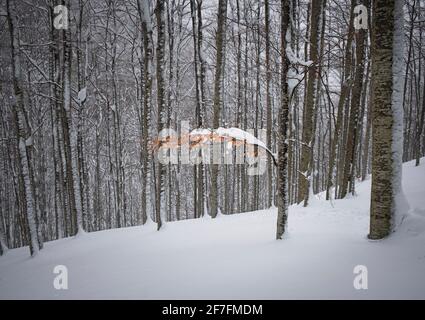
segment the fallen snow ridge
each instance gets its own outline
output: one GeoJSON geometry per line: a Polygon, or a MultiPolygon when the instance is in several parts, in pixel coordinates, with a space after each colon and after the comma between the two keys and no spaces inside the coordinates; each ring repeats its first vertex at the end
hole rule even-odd
{"type": "Polygon", "coordinates": [[[403,176],[403,185],[411,210],[400,229],[387,240],[374,242],[367,240],[369,205],[370,181],[357,185],[358,196],[327,203],[321,196],[312,199],[311,207],[291,206],[289,212],[289,233],[283,241],[274,241],[276,210],[267,210],[227,216],[222,214],[215,220],[207,218],[169,223],[158,233],[153,225],[120,229],[91,233],[74,239],[70,238],[46,243],[44,248],[35,259],[28,256],[28,247],[11,250],[0,259],[0,298],[49,299],[212,299],[309,299],[313,298],[362,299],[425,298],[425,165],[415,168],[413,162],[404,165],[403,176]],[[56,265],[64,265],[68,268],[69,290],[55,290],[53,284],[54,276],[53,270],[56,265]],[[365,265],[368,269],[368,290],[355,290],[353,284],[354,277],[353,270],[356,265],[365,265]]]}

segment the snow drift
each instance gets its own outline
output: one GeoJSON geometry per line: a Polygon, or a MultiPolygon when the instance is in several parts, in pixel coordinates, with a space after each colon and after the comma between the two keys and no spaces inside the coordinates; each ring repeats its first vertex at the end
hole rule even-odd
{"type": "Polygon", "coordinates": [[[28,248],[9,250],[6,255],[0,258],[0,298],[46,299],[299,299],[326,298],[347,299],[384,299],[425,298],[425,164],[415,168],[413,161],[403,165],[403,187],[411,208],[409,214],[399,229],[387,239],[382,241],[368,241],[370,180],[358,185],[356,197],[328,202],[320,195],[312,199],[310,207],[292,206],[289,210],[289,233],[283,241],[275,241],[276,210],[272,209],[229,216],[221,215],[215,220],[207,218],[168,223],[164,231],[156,232],[154,224],[92,233],[76,238],[70,238],[46,243],[44,248],[35,259],[28,256],[28,248]],[[353,270],[358,264],[368,267],[368,290],[356,290],[353,285],[354,276],[353,270]],[[56,276],[53,272],[56,265],[65,265],[68,270],[68,290],[56,290],[52,284],[56,276]]]}

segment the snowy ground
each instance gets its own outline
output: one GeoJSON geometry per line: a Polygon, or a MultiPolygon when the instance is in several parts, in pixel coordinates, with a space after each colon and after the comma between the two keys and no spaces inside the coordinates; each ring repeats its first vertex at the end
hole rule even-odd
{"type": "Polygon", "coordinates": [[[315,198],[309,208],[290,206],[289,233],[284,241],[274,241],[276,210],[253,212],[230,216],[219,216],[215,221],[208,218],[168,223],[163,231],[157,232],[154,225],[91,233],[75,239],[64,239],[48,243],[35,259],[29,257],[28,248],[13,249],[0,259],[0,298],[100,299],[289,299],[334,298],[338,299],[405,298],[425,298],[425,163],[418,168],[411,162],[404,165],[403,184],[411,209],[408,217],[398,231],[385,241],[367,241],[370,181],[357,185],[358,196],[330,203],[320,198],[315,198]],[[66,265],[69,275],[69,290],[55,290],[53,284],[54,275],[53,270],[56,265],[66,265]],[[357,265],[365,265],[368,269],[368,290],[355,290],[353,284],[353,268],[357,265]]]}

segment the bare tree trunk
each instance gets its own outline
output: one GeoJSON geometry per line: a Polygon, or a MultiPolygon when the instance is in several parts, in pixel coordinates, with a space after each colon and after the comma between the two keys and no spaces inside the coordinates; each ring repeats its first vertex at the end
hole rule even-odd
{"type": "Polygon", "coordinates": [[[420,162],[421,152],[421,136],[422,136],[425,119],[425,71],[424,73],[424,85],[422,101],[422,107],[419,125],[419,127],[417,131],[415,142],[415,165],[419,167],[420,162]]]}
{"type": "Polygon", "coordinates": [[[402,117],[403,113],[402,106],[403,82],[401,77],[403,37],[403,0],[375,0],[373,7],[373,43],[372,56],[373,108],[372,126],[373,140],[371,206],[370,239],[380,239],[388,236],[398,222],[398,216],[402,214],[400,205],[402,193],[401,186],[401,177],[402,137],[402,117]]]}
{"type": "Polygon", "coordinates": [[[3,232],[1,228],[0,229],[0,256],[4,255],[6,253],[8,249],[6,245],[6,240],[4,239],[6,239],[3,232]]]}
{"type": "Polygon", "coordinates": [[[72,57],[71,42],[71,35],[70,30],[63,30],[63,64],[62,68],[63,76],[63,103],[61,106],[61,118],[63,137],[65,160],[66,182],[68,193],[69,207],[71,215],[71,234],[77,234],[82,228],[82,219],[79,176],[77,167],[76,142],[76,131],[72,128],[71,97],[71,61],[72,57]]]}
{"type": "MultiPolygon", "coordinates": [[[[272,149],[271,133],[272,129],[272,115],[271,88],[271,80],[272,76],[270,68],[270,15],[269,0],[265,0],[265,31],[266,53],[265,57],[266,61],[266,105],[267,123],[266,127],[267,133],[267,146],[271,151],[272,149]]],[[[267,174],[268,182],[267,180],[268,192],[267,207],[272,207],[273,191],[272,187],[273,171],[273,165],[272,160],[270,155],[268,155],[268,161],[267,174]]]]}
{"type": "Polygon", "coordinates": [[[141,206],[142,224],[145,224],[148,218],[147,209],[147,187],[149,183],[148,176],[149,157],[148,146],[150,119],[151,96],[152,84],[151,68],[152,52],[152,34],[149,3],[142,0],[138,0],[138,6],[139,16],[141,20],[143,39],[143,50],[144,54],[143,63],[144,67],[143,82],[144,86],[143,99],[143,111],[142,134],[142,142],[141,151],[142,165],[141,198],[141,206]]]}
{"type": "MultiPolygon", "coordinates": [[[[199,118],[198,127],[202,127],[204,123],[205,111],[206,107],[205,106],[206,101],[205,92],[205,68],[206,70],[205,62],[203,56],[203,34],[202,27],[203,29],[202,14],[202,0],[197,0],[197,8],[198,24],[197,29],[198,35],[197,40],[198,51],[197,49],[200,75],[199,83],[200,91],[200,103],[199,118]]],[[[205,168],[203,163],[201,162],[198,167],[198,190],[197,194],[198,198],[198,208],[200,216],[203,216],[205,213],[206,186],[205,181],[205,168]]]]}
{"type": "Polygon", "coordinates": [[[304,202],[304,206],[308,206],[308,200],[310,188],[310,182],[309,182],[312,163],[311,162],[313,150],[312,142],[313,140],[314,114],[314,109],[316,97],[316,84],[318,75],[317,72],[318,68],[317,64],[319,56],[319,30],[321,14],[318,14],[318,12],[322,13],[323,0],[312,0],[311,5],[310,28],[310,47],[309,58],[313,63],[309,68],[308,75],[303,123],[302,142],[302,148],[299,179],[298,203],[305,201],[304,202]]]}
{"type": "Polygon", "coordinates": [[[366,130],[364,142],[363,147],[364,148],[363,152],[362,163],[362,181],[366,180],[366,176],[369,172],[368,168],[369,158],[369,149],[371,132],[372,112],[372,107],[371,102],[369,99],[368,108],[366,130]]]}
{"type": "Polygon", "coordinates": [[[38,229],[36,218],[36,209],[34,204],[33,181],[30,176],[30,165],[27,152],[27,145],[30,145],[33,138],[30,128],[25,117],[25,109],[24,94],[21,85],[21,69],[19,53],[19,31],[15,29],[16,25],[15,20],[9,0],[6,0],[7,16],[10,37],[11,53],[11,61],[13,88],[14,97],[13,112],[14,124],[17,144],[19,164],[18,164],[20,179],[23,183],[23,194],[25,202],[23,205],[26,228],[23,224],[22,228],[27,231],[27,237],[29,241],[30,252],[32,256],[36,255],[40,249],[38,229]]]}
{"type": "MultiPolygon", "coordinates": [[[[412,100],[409,106],[406,105],[407,99],[407,93],[408,85],[407,87],[408,82],[409,70],[411,66],[413,43],[412,41],[414,33],[414,21],[417,16],[415,10],[416,4],[416,0],[414,0],[411,9],[409,13],[410,20],[410,24],[408,42],[408,49],[406,65],[405,70],[405,79],[403,91],[403,109],[405,113],[408,107],[410,112],[412,109],[412,100]]],[[[403,160],[407,162],[408,156],[408,151],[410,143],[409,144],[410,132],[410,127],[409,130],[405,134],[405,138],[408,142],[403,145],[404,150],[403,155],[403,160]]],[[[411,119],[410,114],[408,119],[409,123],[409,128],[411,123],[411,119]]],[[[412,85],[410,85],[410,93],[412,97],[412,85]]]]}
{"type": "MultiPolygon", "coordinates": [[[[220,124],[222,85],[223,62],[224,58],[223,56],[224,32],[224,25],[226,22],[227,0],[219,0],[218,7],[217,29],[216,36],[216,62],[214,86],[213,111],[213,129],[219,128],[220,124]]],[[[218,179],[219,171],[218,164],[211,164],[211,189],[210,191],[211,195],[210,214],[212,218],[216,218],[218,211],[218,179]]],[[[213,163],[215,157],[213,154],[213,163]]]]}
{"type": "MultiPolygon", "coordinates": [[[[192,23],[192,34],[194,45],[194,60],[195,82],[196,106],[195,111],[195,115],[196,127],[199,128],[202,126],[201,105],[201,94],[200,81],[201,83],[200,74],[199,55],[198,50],[199,50],[197,38],[199,34],[197,31],[196,6],[195,0],[190,0],[190,4],[192,23]]],[[[198,181],[198,179],[201,179],[201,165],[195,164],[193,173],[194,181],[194,214],[195,218],[202,216],[203,205],[201,201],[199,200],[202,195],[202,189],[200,188],[202,185],[202,181],[198,181]]],[[[200,156],[199,152],[197,156],[200,156]]]]}
{"type": "MultiPolygon", "coordinates": [[[[256,52],[255,62],[256,76],[256,81],[255,79],[256,86],[255,93],[256,91],[255,98],[255,112],[254,135],[256,137],[258,137],[259,116],[260,110],[260,98],[261,100],[260,93],[261,95],[260,88],[260,58],[261,52],[260,23],[260,7],[262,3],[258,2],[256,22],[257,26],[257,31],[254,35],[254,39],[256,38],[255,46],[256,52]]],[[[254,175],[253,187],[254,187],[253,193],[253,197],[251,209],[253,211],[258,210],[259,206],[258,207],[259,197],[259,179],[258,175],[254,175]]],[[[258,154],[258,146],[254,146],[254,154],[258,154]]]]}
{"type": "Polygon", "coordinates": [[[290,65],[287,55],[290,45],[287,40],[287,35],[290,34],[290,1],[285,0],[281,0],[281,10],[282,14],[281,21],[281,104],[279,111],[279,129],[277,137],[278,141],[278,209],[276,239],[281,239],[287,228],[288,208],[288,190],[287,186],[288,170],[288,142],[289,108],[290,103],[289,96],[289,91],[287,77],[290,65]]]}
{"type": "MultiPolygon", "coordinates": [[[[343,168],[342,186],[341,184],[339,199],[345,198],[348,188],[349,183],[353,184],[354,177],[355,155],[357,140],[357,131],[361,98],[361,91],[363,87],[363,80],[365,68],[364,53],[365,47],[366,33],[365,29],[357,30],[355,37],[356,39],[356,70],[353,89],[352,92],[349,121],[348,128],[347,142],[345,146],[345,162],[343,168]]],[[[367,2],[365,2],[367,9],[369,6],[367,2]]]]}
{"type": "MultiPolygon", "coordinates": [[[[157,22],[158,30],[156,54],[156,61],[157,99],[158,127],[158,135],[164,129],[166,124],[165,87],[164,75],[165,59],[165,25],[164,14],[165,0],[158,0],[156,5],[155,12],[157,22]]],[[[164,197],[165,183],[165,168],[161,161],[158,161],[157,171],[156,194],[156,213],[157,231],[161,228],[163,221],[162,215],[164,212],[164,207],[163,202],[165,201],[164,197]]]]}
{"type": "Polygon", "coordinates": [[[329,200],[330,198],[330,190],[333,185],[334,168],[337,161],[337,153],[338,139],[340,138],[340,134],[343,121],[343,117],[345,104],[351,88],[350,74],[352,63],[351,51],[352,43],[354,35],[354,28],[353,24],[354,18],[354,11],[355,1],[353,0],[352,1],[350,13],[350,18],[348,30],[348,35],[344,59],[344,78],[342,82],[341,91],[337,108],[337,117],[333,137],[330,148],[329,163],[327,182],[326,195],[326,199],[329,200]]]}

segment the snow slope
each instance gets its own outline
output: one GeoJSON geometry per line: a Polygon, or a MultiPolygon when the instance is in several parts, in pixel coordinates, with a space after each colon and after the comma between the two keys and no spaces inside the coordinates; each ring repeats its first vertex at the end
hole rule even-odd
{"type": "Polygon", "coordinates": [[[357,185],[358,196],[343,200],[327,202],[319,197],[312,199],[311,207],[290,206],[289,233],[283,241],[275,241],[276,210],[260,211],[229,216],[221,215],[215,220],[207,218],[168,223],[163,231],[157,232],[154,225],[105,231],[87,234],[73,239],[69,238],[47,243],[36,258],[29,258],[28,247],[11,250],[0,259],[0,298],[95,299],[278,299],[316,298],[357,299],[425,298],[425,163],[416,169],[411,161],[403,166],[403,186],[411,208],[409,215],[396,233],[384,241],[367,241],[370,181],[357,185]],[[64,265],[68,268],[69,290],[55,290],[53,286],[54,275],[53,270],[56,265],[64,265]],[[356,265],[365,265],[368,269],[368,290],[355,290],[353,284],[354,277],[353,270],[356,265]]]}

